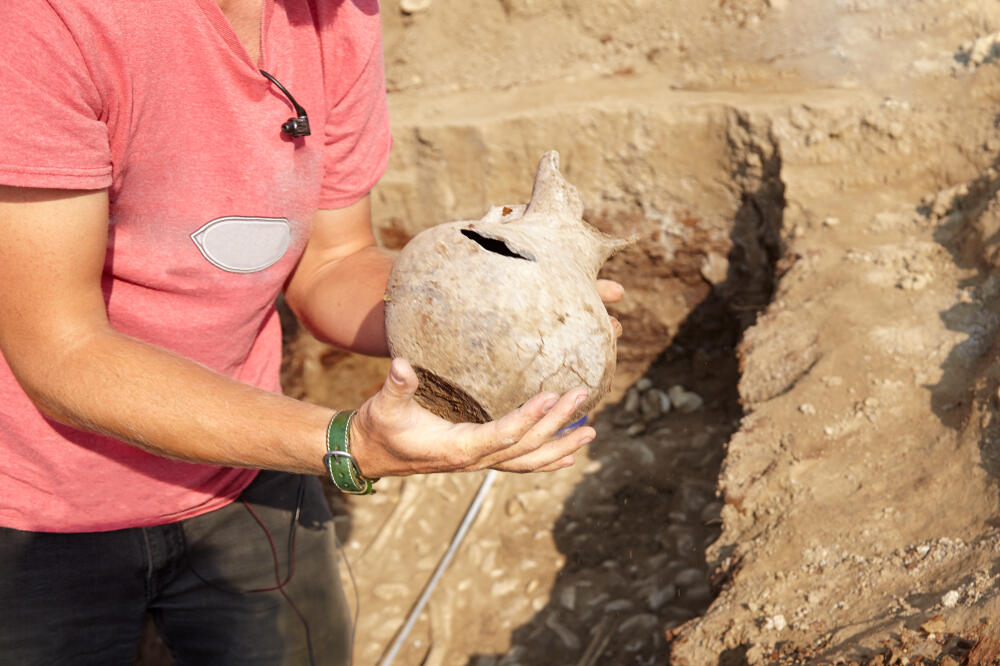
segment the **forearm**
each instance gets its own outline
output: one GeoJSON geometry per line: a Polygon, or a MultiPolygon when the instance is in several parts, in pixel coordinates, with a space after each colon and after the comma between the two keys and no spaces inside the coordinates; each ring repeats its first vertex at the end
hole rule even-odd
{"type": "Polygon", "coordinates": [[[77,428],[102,433],[160,455],[200,463],[282,470],[301,473],[323,473],[322,456],[325,450],[325,429],[332,411],[240,383],[185,358],[110,330],[81,337],[69,347],[39,341],[38,352],[9,353],[11,365],[29,396],[46,415],[55,420],[77,428]],[[60,348],[58,355],[49,350],[60,348]]]}
{"type": "MultiPolygon", "coordinates": [[[[238,383],[188,359],[116,332],[109,323],[101,283],[107,258],[107,191],[39,190],[0,187],[0,352],[23,388],[42,412],[54,420],[78,428],[103,433],[157,454],[202,463],[316,473],[324,473],[325,433],[332,411],[238,383]]],[[[387,379],[383,389],[365,403],[352,423],[352,440],[360,469],[372,476],[491,467],[519,471],[556,469],[570,463],[574,452],[593,432],[585,427],[559,438],[552,437],[578,404],[570,392],[553,407],[545,394],[493,424],[451,424],[432,415],[413,401],[418,378],[401,358],[393,367],[407,369],[387,379]]],[[[386,354],[382,299],[393,256],[374,247],[368,197],[344,209],[318,211],[311,239],[285,289],[289,305],[322,339],[367,353],[386,354]]]]}
{"type": "Polygon", "coordinates": [[[286,293],[286,299],[301,322],[319,339],[359,353],[375,356],[388,356],[388,349],[384,325],[384,292],[395,254],[381,248],[368,246],[342,259],[325,263],[313,269],[308,280],[294,283],[286,293]]]}

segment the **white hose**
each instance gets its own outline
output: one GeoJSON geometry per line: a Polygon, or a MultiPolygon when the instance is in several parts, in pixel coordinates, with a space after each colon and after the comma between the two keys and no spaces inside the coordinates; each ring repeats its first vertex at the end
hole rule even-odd
{"type": "Polygon", "coordinates": [[[484,500],[498,473],[496,470],[489,470],[482,482],[450,544],[424,589],[392,644],[385,653],[380,662],[380,666],[390,666],[399,651],[437,584],[464,538],[480,510],[484,500]]]}

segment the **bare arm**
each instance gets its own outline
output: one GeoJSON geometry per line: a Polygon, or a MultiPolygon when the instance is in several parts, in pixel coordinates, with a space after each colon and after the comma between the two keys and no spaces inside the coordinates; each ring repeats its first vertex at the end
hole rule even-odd
{"type": "Polygon", "coordinates": [[[285,290],[286,302],[304,325],[319,339],[356,352],[378,356],[388,355],[384,324],[383,294],[395,255],[378,247],[372,232],[370,198],[366,196],[347,208],[318,210],[314,217],[311,238],[285,290]]]}
{"type": "MultiPolygon", "coordinates": [[[[324,433],[332,411],[247,386],[170,352],[116,332],[109,324],[100,285],[106,250],[108,209],[107,193],[0,188],[0,350],[26,392],[49,418],[78,428],[103,433],[155,453],[189,461],[323,474],[324,433]]],[[[450,424],[426,412],[412,400],[417,380],[406,362],[397,359],[383,389],[364,406],[355,422],[356,454],[363,473],[372,476],[492,467],[515,471],[552,470],[572,463],[572,453],[593,436],[593,429],[582,428],[562,437],[552,437],[572,413],[583,392],[580,388],[562,395],[540,394],[515,411],[488,425],[450,424]]],[[[365,241],[343,243],[351,234],[326,233],[334,228],[320,224],[288,289],[295,308],[327,338],[375,353],[385,348],[379,304],[390,261],[365,241]]],[[[344,211],[319,213],[319,222],[352,215],[344,211]]]]}
{"type": "Polygon", "coordinates": [[[25,391],[48,417],[74,427],[103,433],[159,454],[190,461],[315,473],[322,472],[325,427],[332,411],[247,386],[182,357],[116,332],[108,323],[100,282],[106,252],[108,208],[107,193],[0,188],[0,349],[25,391]]]}

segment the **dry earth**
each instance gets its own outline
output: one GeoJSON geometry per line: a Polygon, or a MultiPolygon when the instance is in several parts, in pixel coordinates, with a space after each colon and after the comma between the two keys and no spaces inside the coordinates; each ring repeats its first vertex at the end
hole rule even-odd
{"type": "MultiPolygon", "coordinates": [[[[593,418],[600,436],[572,469],[551,475],[501,476],[394,663],[407,665],[534,666],[558,664],[996,663],[1000,654],[1000,496],[1000,360],[1000,171],[1000,2],[988,0],[389,0],[383,5],[390,100],[396,142],[390,170],[374,194],[380,239],[395,248],[432,223],[480,216],[489,205],[527,200],[535,161],[550,147],[561,151],[564,174],[581,189],[590,222],[609,232],[641,234],[640,244],[611,261],[603,273],[626,284],[629,296],[615,311],[625,326],[615,391],[593,418]],[[678,385],[704,399],[690,411],[665,407],[663,395],[678,385]]],[[[334,498],[359,598],[356,664],[377,664],[437,564],[482,478],[481,474],[384,480],[373,498],[334,498]]],[[[324,348],[289,324],[286,389],[291,394],[342,407],[358,404],[379,386],[386,364],[324,348]]]]}

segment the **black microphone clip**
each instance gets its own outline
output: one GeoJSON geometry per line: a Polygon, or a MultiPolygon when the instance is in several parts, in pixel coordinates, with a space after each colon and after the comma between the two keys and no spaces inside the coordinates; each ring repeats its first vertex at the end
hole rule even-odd
{"type": "Polygon", "coordinates": [[[310,135],[311,131],[307,114],[305,110],[279,81],[269,73],[263,70],[259,70],[261,74],[275,85],[287,98],[291,103],[298,117],[287,119],[281,126],[281,132],[293,138],[305,137],[310,135]]]}
{"type": "Polygon", "coordinates": [[[311,133],[308,117],[303,113],[295,118],[289,118],[281,127],[282,132],[294,138],[309,136],[311,133]]]}

